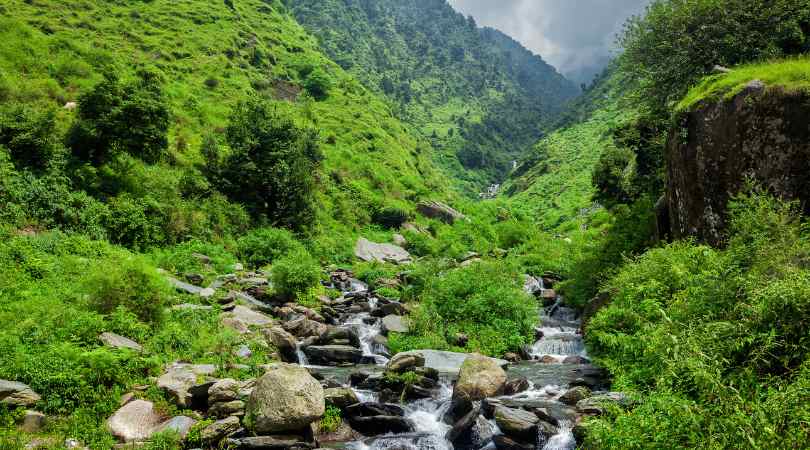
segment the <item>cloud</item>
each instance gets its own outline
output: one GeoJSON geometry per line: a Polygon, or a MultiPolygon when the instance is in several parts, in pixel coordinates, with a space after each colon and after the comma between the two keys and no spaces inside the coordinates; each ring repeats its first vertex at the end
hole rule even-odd
{"type": "Polygon", "coordinates": [[[448,0],[453,7],[464,14],[472,15],[480,25],[496,28],[511,36],[542,57],[571,79],[581,82],[588,81],[606,65],[615,49],[615,36],[627,18],[642,11],[650,0],[448,0]]]}

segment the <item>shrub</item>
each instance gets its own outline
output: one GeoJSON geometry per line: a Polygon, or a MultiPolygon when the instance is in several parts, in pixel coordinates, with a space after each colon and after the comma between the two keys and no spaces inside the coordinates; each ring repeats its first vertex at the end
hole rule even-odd
{"type": "Polygon", "coordinates": [[[341,414],[341,410],[333,405],[330,404],[326,406],[326,410],[324,415],[320,421],[318,425],[320,431],[324,433],[328,433],[335,432],[340,426],[342,422],[341,414]]]}
{"type": "Polygon", "coordinates": [[[272,267],[272,279],[275,291],[279,294],[289,299],[293,299],[304,294],[311,288],[315,286],[319,283],[321,276],[321,270],[317,261],[304,251],[296,251],[289,254],[275,262],[272,267]]]}
{"type": "Polygon", "coordinates": [[[304,84],[304,86],[308,93],[314,98],[318,100],[322,100],[326,98],[333,84],[330,76],[321,68],[315,68],[307,75],[304,84]]]}
{"type": "Polygon", "coordinates": [[[108,72],[102,82],[79,98],[78,117],[70,133],[69,142],[74,154],[82,160],[98,165],[107,161],[118,152],[124,152],[150,163],[154,163],[160,160],[168,147],[167,133],[170,125],[170,113],[167,100],[162,90],[162,77],[155,72],[140,69],[134,82],[122,83],[115,74],[108,72]]]}
{"type": "Polygon", "coordinates": [[[89,294],[90,304],[99,312],[109,314],[113,312],[120,306],[134,313],[142,322],[153,323],[160,321],[169,291],[168,283],[152,268],[139,259],[132,257],[123,257],[113,263],[108,264],[95,270],[87,276],[86,285],[86,290],[89,294]]]}
{"type": "Polygon", "coordinates": [[[256,217],[268,220],[271,224],[294,229],[306,228],[313,220],[314,191],[316,182],[315,174],[322,158],[317,142],[316,133],[312,130],[298,127],[289,117],[281,114],[266,100],[255,97],[237,105],[233,112],[227,131],[227,137],[232,151],[220,167],[209,167],[208,172],[215,186],[232,200],[243,204],[256,217]]]}
{"type": "Polygon", "coordinates": [[[293,233],[284,229],[266,227],[253,230],[237,240],[237,254],[241,259],[255,267],[271,264],[280,258],[290,253],[303,251],[304,247],[295,237],[293,233]]]}
{"type": "Polygon", "coordinates": [[[12,104],[4,107],[0,111],[0,146],[5,146],[8,150],[11,157],[18,166],[38,170],[44,169],[62,156],[63,149],[58,139],[55,127],[55,112],[51,110],[40,111],[31,106],[16,104],[12,104]]]}
{"type": "Polygon", "coordinates": [[[398,228],[408,220],[408,213],[400,208],[388,207],[375,211],[371,218],[373,222],[386,228],[393,229],[398,228]]]}

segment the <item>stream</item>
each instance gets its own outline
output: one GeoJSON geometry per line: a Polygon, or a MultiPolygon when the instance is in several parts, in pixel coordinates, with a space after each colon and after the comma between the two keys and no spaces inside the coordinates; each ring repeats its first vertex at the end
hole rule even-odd
{"type": "MultiPolygon", "coordinates": [[[[559,397],[571,386],[604,387],[602,371],[590,365],[579,330],[580,322],[575,311],[562,305],[561,297],[551,298],[552,305],[542,307],[543,295],[537,295],[546,291],[542,279],[534,279],[533,283],[527,282],[526,291],[536,294],[540,303],[537,332],[538,340],[527,350],[532,360],[509,364],[507,374],[509,379],[525,378],[529,388],[515,395],[498,397],[494,401],[511,408],[545,408],[557,423],[557,432],[537,445],[535,450],[572,450],[577,447],[572,430],[576,417],[575,409],[560,402],[559,397]]],[[[352,387],[352,374],[361,371],[367,374],[381,374],[390,357],[384,343],[382,320],[371,314],[386,300],[376,296],[359,280],[351,278],[331,285],[344,293],[337,303],[351,298],[356,303],[345,303],[335,320],[337,326],[353,329],[359,341],[359,347],[363,354],[363,364],[343,364],[339,367],[310,365],[300,346],[298,351],[300,363],[331,385],[351,387],[361,403],[382,401],[378,392],[352,387]]],[[[404,417],[413,423],[415,431],[406,433],[391,433],[334,446],[358,450],[454,450],[453,445],[445,437],[452,426],[442,420],[450,405],[456,373],[440,373],[436,387],[430,390],[430,397],[403,402],[404,417]]],[[[501,432],[491,418],[483,427],[489,428],[490,438],[482,447],[463,447],[464,450],[496,449],[491,437],[501,432]]]]}

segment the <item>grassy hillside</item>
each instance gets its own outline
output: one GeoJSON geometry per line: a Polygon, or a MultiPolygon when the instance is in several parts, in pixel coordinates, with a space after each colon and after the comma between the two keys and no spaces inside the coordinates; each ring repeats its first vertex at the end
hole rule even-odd
{"type": "Polygon", "coordinates": [[[485,182],[500,179],[511,167],[511,161],[518,158],[537,140],[565,103],[578,93],[576,87],[543,61],[512,39],[495,30],[478,28],[474,21],[456,12],[443,0],[420,0],[415,2],[355,0],[288,0],[298,20],[317,37],[326,53],[370,88],[389,97],[403,119],[412,124],[441,150],[442,164],[471,183],[468,189],[475,189],[485,182]]]}
{"type": "MultiPolygon", "coordinates": [[[[444,196],[445,184],[433,169],[430,146],[393,116],[390,106],[319,52],[317,44],[285,11],[281,3],[249,0],[233,2],[165,1],[81,2],[50,0],[12,1],[0,6],[4,10],[0,22],[0,94],[7,123],[18,123],[20,108],[30,116],[51,118],[50,138],[58,147],[75,118],[75,111],[62,107],[76,100],[103,79],[102,74],[110,71],[130,80],[138,67],[150,68],[162,76],[164,93],[171,110],[168,155],[155,164],[146,164],[136,158],[112,162],[103,167],[58,175],[68,192],[84,190],[111,208],[125,193],[130,203],[148,204],[156,226],[170,231],[151,245],[172,242],[210,231],[195,229],[196,223],[218,235],[247,226],[237,205],[227,206],[202,175],[201,147],[206,138],[226,148],[224,134],[233,105],[252,95],[274,99],[296,97],[295,102],[278,101],[276,108],[301,126],[317,129],[325,159],[318,175],[318,226],[322,231],[334,226],[352,227],[369,222],[370,212],[390,204],[406,208],[416,198],[444,196]],[[312,95],[313,79],[327,87],[325,95],[312,95]],[[90,189],[94,186],[115,184],[118,189],[90,189]]],[[[22,180],[29,175],[17,163],[15,176],[22,181],[10,187],[11,175],[5,177],[6,202],[17,205],[21,213],[5,219],[19,225],[50,226],[54,224],[53,209],[70,209],[79,216],[90,201],[74,201],[74,205],[51,205],[59,199],[43,199],[42,191],[14,195],[14,190],[32,184],[22,180]],[[25,202],[43,204],[42,211],[24,206],[25,202]]]]}

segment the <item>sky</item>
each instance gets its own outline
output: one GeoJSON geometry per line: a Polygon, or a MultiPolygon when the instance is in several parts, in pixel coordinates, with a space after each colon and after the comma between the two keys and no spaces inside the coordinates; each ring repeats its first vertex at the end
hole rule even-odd
{"type": "Polygon", "coordinates": [[[567,77],[578,83],[588,82],[604,68],[616,50],[615,36],[627,18],[642,11],[651,0],[448,0],[453,7],[460,12],[474,17],[479,26],[488,26],[506,33],[551,64],[567,77]]]}

